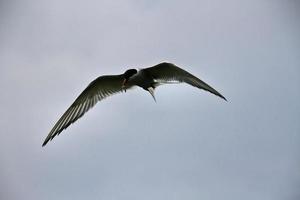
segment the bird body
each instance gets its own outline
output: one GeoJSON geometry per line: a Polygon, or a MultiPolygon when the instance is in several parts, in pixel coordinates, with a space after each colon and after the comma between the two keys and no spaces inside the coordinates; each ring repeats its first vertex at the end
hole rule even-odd
{"type": "Polygon", "coordinates": [[[128,69],[125,73],[118,75],[110,75],[100,76],[90,83],[87,87],[76,99],[54,126],[46,138],[42,146],[44,146],[57,135],[58,135],[71,124],[73,123],[81,117],[98,102],[111,95],[128,90],[136,86],[140,87],[149,92],[155,101],[154,91],[159,85],[171,83],[179,83],[184,82],[195,87],[208,91],[226,100],[227,99],[210,86],[195,76],[173,64],[164,62],[154,66],[138,70],[134,69],[128,69]]]}
{"type": "Polygon", "coordinates": [[[135,74],[128,80],[128,85],[133,86],[135,85],[140,87],[146,90],[148,89],[146,88],[153,87],[154,85],[154,80],[152,76],[146,71],[142,69],[143,70],[140,70],[135,74]]]}

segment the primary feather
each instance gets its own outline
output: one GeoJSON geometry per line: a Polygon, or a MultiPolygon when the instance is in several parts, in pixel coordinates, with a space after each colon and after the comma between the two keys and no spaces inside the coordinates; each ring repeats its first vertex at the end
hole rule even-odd
{"type": "Polygon", "coordinates": [[[206,83],[190,73],[182,69],[171,63],[168,63],[164,62],[149,68],[141,69],[147,73],[152,76],[152,77],[157,83],[157,85],[178,82],[184,82],[200,89],[202,89],[212,93],[226,100],[226,98],[213,88],[206,83]]]}
{"type": "Polygon", "coordinates": [[[71,124],[73,123],[85,114],[89,110],[98,102],[109,96],[117,93],[122,91],[122,82],[123,78],[122,75],[113,75],[109,76],[101,76],[96,79],[88,85],[88,86],[77,98],[74,102],[67,110],[58,121],[54,126],[48,135],[43,144],[44,146],[57,135],[58,135],[71,124]]]}

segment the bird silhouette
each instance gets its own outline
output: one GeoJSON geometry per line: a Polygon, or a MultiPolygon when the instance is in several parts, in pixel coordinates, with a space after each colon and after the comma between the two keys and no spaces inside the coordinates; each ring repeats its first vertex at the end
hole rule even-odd
{"type": "Polygon", "coordinates": [[[42,144],[44,146],[57,135],[58,135],[65,129],[81,117],[99,101],[100,101],[107,97],[120,92],[125,92],[135,86],[140,87],[149,92],[155,101],[156,101],[154,94],[155,88],[162,84],[175,83],[181,83],[183,82],[216,95],[225,100],[227,99],[213,88],[195,76],[171,63],[163,62],[152,67],[140,69],[141,70],[131,69],[127,70],[125,73],[118,75],[107,75],[99,77],[90,83],[87,87],[77,98],[56,123],[42,144]]]}

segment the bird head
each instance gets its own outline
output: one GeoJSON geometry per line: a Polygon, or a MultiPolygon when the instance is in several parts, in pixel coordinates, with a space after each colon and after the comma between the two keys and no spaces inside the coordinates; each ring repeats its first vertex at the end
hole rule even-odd
{"type": "Polygon", "coordinates": [[[130,69],[126,71],[123,75],[124,75],[124,79],[122,84],[122,88],[124,88],[126,85],[128,81],[133,75],[137,74],[138,71],[135,69],[130,69]]]}

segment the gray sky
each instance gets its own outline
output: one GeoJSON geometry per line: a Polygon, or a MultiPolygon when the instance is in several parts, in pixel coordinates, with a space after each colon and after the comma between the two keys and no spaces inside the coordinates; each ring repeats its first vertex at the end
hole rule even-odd
{"type": "Polygon", "coordinates": [[[0,125],[0,199],[41,199],[46,200],[59,199],[98,199],[113,200],[117,199],[174,200],[188,199],[193,200],[205,199],[210,200],[300,200],[300,122],[300,49],[299,2],[295,0],[259,0],[245,1],[231,0],[145,1],[127,0],[117,1],[26,0],[22,1],[0,1],[0,85],[1,91],[0,106],[1,110],[0,125]],[[56,121],[84,88],[98,75],[123,73],[128,67],[142,68],[156,64],[162,61],[172,62],[191,72],[210,84],[228,98],[228,103],[209,93],[184,85],[163,86],[157,90],[157,103],[145,92],[139,89],[120,95],[114,96],[100,103],[75,124],[71,126],[44,148],[40,146],[56,121]]]}

